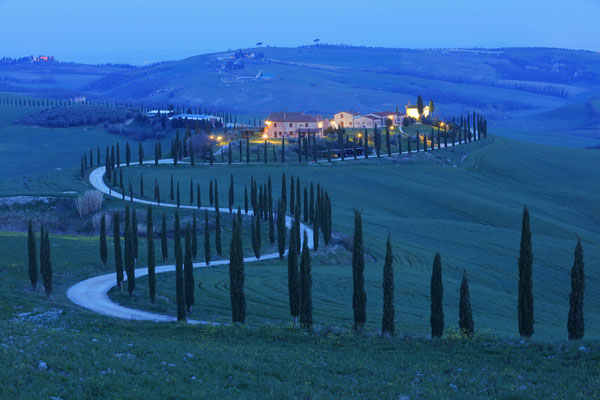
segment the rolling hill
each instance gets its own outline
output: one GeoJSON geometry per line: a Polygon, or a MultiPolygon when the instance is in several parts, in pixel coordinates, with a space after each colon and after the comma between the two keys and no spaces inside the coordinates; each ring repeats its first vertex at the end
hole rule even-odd
{"type": "Polygon", "coordinates": [[[82,94],[94,99],[108,99],[123,102],[143,102],[147,104],[190,104],[235,112],[266,113],[276,110],[334,113],[342,109],[369,111],[401,107],[419,94],[436,102],[439,111],[445,115],[476,109],[497,120],[545,112],[576,102],[584,102],[600,93],[600,55],[594,52],[541,48],[472,49],[441,49],[419,50],[325,46],[321,45],[296,48],[262,48],[201,55],[174,62],[167,62],[145,67],[113,66],[96,66],[56,63],[52,65],[0,66],[0,82],[2,91],[24,91],[44,93],[82,94]],[[254,79],[260,72],[264,79],[254,79]]]}

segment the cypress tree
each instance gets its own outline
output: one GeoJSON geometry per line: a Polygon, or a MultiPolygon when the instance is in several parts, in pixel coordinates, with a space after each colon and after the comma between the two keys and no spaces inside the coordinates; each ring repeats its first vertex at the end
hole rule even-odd
{"type": "Polygon", "coordinates": [[[442,271],[441,258],[440,254],[438,252],[435,256],[432,271],[430,292],[431,300],[431,310],[430,323],[432,331],[431,336],[434,337],[442,337],[444,329],[443,295],[442,271]]]}
{"type": "Polygon", "coordinates": [[[125,244],[124,258],[125,270],[127,277],[128,290],[129,296],[132,296],[135,286],[134,254],[133,245],[133,239],[131,217],[129,207],[126,207],[125,220],[124,245],[125,244]]]}
{"type": "Polygon", "coordinates": [[[388,334],[393,335],[395,330],[394,288],[393,254],[392,249],[390,236],[388,235],[386,246],[386,252],[383,273],[383,306],[382,329],[382,334],[388,334]]]}
{"type": "Polygon", "coordinates": [[[320,227],[319,226],[319,220],[321,219],[315,216],[313,220],[313,248],[315,252],[318,251],[319,243],[319,231],[320,227]]]}
{"type": "Polygon", "coordinates": [[[176,204],[178,209],[180,206],[180,190],[179,181],[177,184],[177,202],[176,204]]]}
{"type": "Polygon", "coordinates": [[[579,238],[574,253],[574,260],[570,275],[571,275],[570,309],[569,309],[567,326],[568,330],[568,338],[571,340],[576,340],[584,338],[584,317],[583,306],[585,283],[584,265],[583,256],[583,250],[579,238]]]}
{"type": "Polygon", "coordinates": [[[193,261],[192,260],[191,233],[189,224],[188,224],[185,235],[185,255],[184,264],[185,286],[185,301],[187,309],[187,313],[191,311],[191,306],[195,304],[194,291],[193,261]]]}
{"type": "Polygon", "coordinates": [[[220,211],[218,207],[218,200],[215,204],[216,215],[215,226],[215,242],[216,252],[220,257],[222,252],[221,237],[221,230],[220,215],[220,211]]]}
{"type": "Polygon", "coordinates": [[[148,205],[147,214],[147,240],[148,262],[148,276],[149,294],[152,304],[155,304],[156,291],[155,268],[154,234],[153,227],[152,207],[148,205]]]}
{"type": "Polygon", "coordinates": [[[214,181],[210,180],[209,185],[209,200],[210,206],[213,206],[214,202],[213,186],[213,182],[214,181]]]}
{"type": "Polygon", "coordinates": [[[244,324],[246,315],[246,305],[244,291],[244,267],[242,243],[242,236],[241,213],[238,209],[238,220],[234,224],[233,232],[231,240],[230,251],[230,261],[229,265],[230,281],[230,294],[232,309],[232,322],[244,324]]]}
{"type": "Polygon", "coordinates": [[[177,315],[177,321],[186,320],[186,311],[185,300],[184,285],[183,262],[183,256],[181,246],[179,216],[178,212],[176,209],[175,218],[175,225],[174,229],[175,233],[174,242],[175,264],[176,270],[176,293],[177,315]]]}
{"type": "Polygon", "coordinates": [[[42,276],[43,284],[45,291],[46,296],[49,297],[51,293],[52,289],[52,274],[51,251],[49,238],[49,234],[47,231],[43,234],[45,235],[40,245],[43,250],[44,257],[40,259],[40,264],[42,276]]]}
{"type": "Polygon", "coordinates": [[[302,213],[302,209],[301,198],[302,193],[300,183],[299,177],[297,177],[296,180],[296,206],[300,208],[300,213],[302,213]]]}
{"type": "Polygon", "coordinates": [[[193,181],[194,180],[190,179],[189,198],[190,196],[190,205],[193,205],[194,201],[194,190],[193,181]]]}
{"type": "Polygon", "coordinates": [[[269,234],[269,242],[272,246],[273,245],[275,240],[274,225],[274,218],[272,210],[269,210],[268,214],[269,234]]]}
{"type": "Polygon", "coordinates": [[[389,127],[386,127],[386,145],[388,156],[391,157],[391,143],[390,132],[389,127]]]}
{"type": "Polygon", "coordinates": [[[287,195],[286,182],[286,178],[285,173],[282,173],[282,178],[281,195],[281,199],[283,206],[284,214],[287,207],[287,195]]]}
{"type": "Polygon", "coordinates": [[[294,215],[293,229],[295,229],[296,233],[295,237],[296,239],[296,245],[297,253],[299,253],[301,249],[301,245],[300,218],[300,207],[301,206],[297,205],[295,214],[294,215]]]}
{"type": "Polygon", "coordinates": [[[282,260],[285,252],[286,240],[286,236],[287,232],[285,222],[285,206],[281,199],[278,203],[277,218],[277,228],[278,246],[279,256],[282,260]]]}
{"type": "MultiPolygon", "coordinates": [[[[100,222],[100,254],[101,262],[102,260],[104,266],[106,266],[108,255],[107,250],[106,227],[106,219],[104,213],[101,217],[100,222]]],[[[34,241],[34,245],[35,247],[35,243],[34,241]]],[[[34,246],[34,250],[35,252],[35,248],[34,246]]]]}
{"type": "Polygon", "coordinates": [[[257,221],[261,219],[253,215],[251,218],[251,240],[254,254],[257,259],[260,258],[260,250],[258,247],[256,235],[255,219],[255,217],[257,221]]]}
{"type": "Polygon", "coordinates": [[[131,157],[131,153],[129,144],[127,141],[126,146],[126,165],[128,166],[130,165],[131,157]]]}
{"type": "MultiPolygon", "coordinates": [[[[28,225],[28,250],[29,272],[29,278],[32,286],[32,290],[36,290],[37,283],[38,279],[37,266],[37,255],[35,238],[35,234],[33,230],[33,225],[31,220],[29,220],[28,225]]],[[[103,222],[104,215],[102,219],[103,222]]]]}
{"type": "Polygon", "coordinates": [[[123,261],[121,251],[120,227],[119,212],[115,212],[113,216],[113,231],[114,249],[115,263],[117,286],[120,291],[122,287],[123,277],[123,261]]]}
{"type": "Polygon", "coordinates": [[[228,145],[228,164],[231,165],[232,163],[232,146],[231,141],[228,145]]]}
{"type": "Polygon", "coordinates": [[[298,267],[297,252],[296,246],[295,229],[292,229],[290,233],[290,241],[288,255],[288,293],[290,309],[290,313],[293,318],[294,325],[296,325],[298,316],[300,315],[300,287],[298,267]]]}
{"type": "Polygon", "coordinates": [[[303,222],[308,223],[309,219],[309,206],[308,193],[308,189],[305,185],[304,190],[304,209],[303,222]]]}
{"type": "Polygon", "coordinates": [[[245,185],[244,198],[244,208],[245,214],[248,214],[248,196],[247,185],[245,185]]]}
{"type": "Polygon", "coordinates": [[[469,338],[473,336],[474,332],[474,321],[473,321],[468,281],[466,271],[463,271],[463,276],[460,288],[459,313],[459,326],[461,333],[469,338]]]}
{"type": "Polygon", "coordinates": [[[282,164],[285,164],[285,139],[286,138],[282,137],[281,152],[281,158],[282,164]]]}
{"type": "Polygon", "coordinates": [[[290,180],[290,214],[293,215],[294,215],[295,211],[295,195],[294,180],[293,175],[290,180]]]}
{"type": "Polygon", "coordinates": [[[163,211],[162,217],[161,232],[161,253],[163,262],[166,262],[168,258],[168,249],[167,234],[166,219],[166,215],[163,211]]]}
{"type": "Polygon", "coordinates": [[[138,229],[136,211],[137,210],[133,209],[132,214],[132,232],[133,246],[133,250],[134,262],[136,262],[138,258],[139,248],[139,243],[138,238],[139,240],[138,229]]]}
{"type": "Polygon", "coordinates": [[[207,266],[211,265],[210,264],[211,259],[210,238],[209,221],[208,216],[208,212],[209,211],[205,210],[205,217],[204,238],[204,243],[205,261],[207,266]]]}
{"type": "Polygon", "coordinates": [[[533,259],[530,224],[529,212],[526,206],[523,213],[522,226],[519,262],[518,260],[519,274],[518,303],[518,310],[519,332],[522,337],[531,337],[534,332],[533,326],[534,324],[534,308],[532,275],[533,259]]]}
{"type": "Polygon", "coordinates": [[[141,141],[140,143],[139,141],[138,151],[139,159],[139,165],[143,165],[144,153],[141,141]]]}
{"type": "Polygon", "coordinates": [[[362,228],[362,217],[358,210],[355,210],[354,232],[352,260],[353,274],[353,299],[354,325],[356,330],[361,330],[366,320],[366,305],[367,299],[364,287],[364,254],[362,228]]]}
{"type": "Polygon", "coordinates": [[[192,255],[193,259],[196,259],[197,253],[197,226],[196,215],[194,211],[193,214],[193,220],[191,236],[191,241],[192,255]]]}
{"type": "Polygon", "coordinates": [[[309,211],[309,222],[312,224],[314,220],[315,212],[314,186],[312,182],[311,181],[310,188],[310,192],[309,211]]]}
{"type": "Polygon", "coordinates": [[[306,231],[304,231],[303,245],[302,249],[300,271],[300,288],[301,292],[300,311],[300,324],[305,327],[311,327],[313,323],[312,312],[312,285],[311,264],[311,260],[308,245],[308,240],[306,231]]]}

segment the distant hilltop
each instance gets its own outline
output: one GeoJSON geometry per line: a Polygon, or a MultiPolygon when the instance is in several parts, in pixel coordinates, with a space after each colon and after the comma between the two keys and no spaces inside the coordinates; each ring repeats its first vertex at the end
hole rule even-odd
{"type": "Polygon", "coordinates": [[[296,48],[260,47],[199,55],[182,60],[139,67],[113,64],[91,65],[58,62],[47,56],[25,58],[23,63],[0,61],[0,90],[7,92],[20,92],[43,97],[70,99],[83,96],[92,101],[116,101],[121,103],[168,104],[200,104],[205,107],[236,113],[268,113],[274,110],[312,114],[332,114],[341,110],[386,110],[420,94],[427,99],[434,98],[440,110],[449,116],[474,111],[484,114],[491,120],[505,120],[516,114],[546,112],[577,102],[600,96],[600,54],[595,52],[548,48],[450,49],[396,49],[325,45],[321,44],[296,48]],[[40,81],[42,67],[44,82],[40,81]]]}

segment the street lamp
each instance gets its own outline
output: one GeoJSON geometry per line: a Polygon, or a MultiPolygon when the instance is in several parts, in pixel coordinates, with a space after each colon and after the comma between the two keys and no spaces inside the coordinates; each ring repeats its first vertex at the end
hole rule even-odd
{"type": "Polygon", "coordinates": [[[223,140],[222,139],[222,136],[218,136],[217,139],[219,141],[223,140]]]}
{"type": "Polygon", "coordinates": [[[262,137],[263,139],[267,139],[268,137],[268,135],[267,134],[263,134],[262,137]]]}

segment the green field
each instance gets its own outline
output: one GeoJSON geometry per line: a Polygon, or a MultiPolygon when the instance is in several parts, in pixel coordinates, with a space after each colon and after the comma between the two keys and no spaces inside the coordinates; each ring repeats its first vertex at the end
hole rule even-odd
{"type": "MultiPolygon", "coordinates": [[[[313,253],[313,302],[315,329],[311,334],[291,326],[287,300],[287,262],[274,260],[246,264],[247,326],[194,326],[123,321],[102,316],[76,306],[66,298],[66,289],[80,280],[114,271],[111,237],[107,267],[99,261],[99,243],[92,226],[85,236],[51,234],[54,288],[51,298],[32,292],[27,278],[26,233],[0,231],[0,381],[0,398],[184,398],[188,397],[247,398],[472,398],[535,399],[547,397],[593,399],[599,394],[600,273],[596,267],[600,261],[600,172],[594,167],[600,160],[598,151],[537,145],[491,135],[487,139],[439,151],[388,158],[298,164],[292,154],[287,163],[239,165],[133,165],[123,169],[125,182],[131,181],[136,197],[143,174],[146,198],[153,193],[154,179],[160,182],[162,201],[168,203],[171,174],[180,185],[182,204],[189,203],[189,180],[201,185],[203,205],[208,205],[209,179],[218,179],[220,207],[227,207],[227,194],[231,173],[235,183],[235,206],[243,204],[243,193],[252,176],[261,184],[271,176],[275,201],[281,194],[281,175],[299,177],[302,185],[320,183],[331,195],[333,211],[333,244],[313,253]],[[521,213],[526,204],[532,215],[534,263],[535,332],[533,339],[519,344],[516,306],[521,213]],[[351,241],[354,209],[362,211],[366,257],[367,324],[365,336],[352,334],[352,306],[351,241]],[[569,274],[577,236],[582,240],[586,265],[586,340],[566,343],[566,324],[570,283],[569,274]],[[384,244],[389,233],[393,241],[395,276],[396,338],[380,338],[384,244]],[[443,340],[429,340],[429,290],[432,260],[437,251],[443,256],[444,304],[447,331],[443,340]],[[476,334],[472,341],[457,336],[459,286],[463,269],[469,275],[476,334]],[[38,367],[43,360],[48,369],[38,367]]],[[[91,188],[79,178],[79,157],[86,148],[114,143],[117,138],[101,129],[50,129],[12,126],[12,121],[27,109],[1,108],[4,156],[12,172],[2,175],[0,195],[39,194],[69,197],[91,188]],[[46,152],[26,151],[36,147],[31,138],[44,139],[46,152]],[[81,148],[70,149],[74,137],[82,139],[81,148]]],[[[230,319],[228,268],[224,266],[196,270],[196,305],[189,317],[228,323],[230,319]]],[[[157,275],[157,304],[148,301],[146,278],[139,278],[133,298],[114,290],[109,295],[120,304],[167,314],[175,313],[174,274],[157,275]]],[[[49,211],[50,206],[3,206],[0,216],[46,212],[87,222],[70,210],[49,211]]],[[[223,258],[228,257],[230,216],[223,213],[223,258]]],[[[203,212],[198,215],[198,261],[203,261],[203,212]]],[[[102,212],[122,211],[128,203],[108,198],[102,212]]],[[[154,207],[155,230],[159,229],[159,213],[166,212],[171,226],[174,210],[154,207]]],[[[141,238],[137,267],[146,265],[146,238],[141,238]]],[[[275,251],[267,240],[268,224],[262,224],[263,254],[275,251]]],[[[247,229],[243,238],[245,257],[252,253],[247,229]]],[[[134,204],[143,227],[145,207],[134,204]]],[[[180,210],[185,225],[191,219],[191,210],[180,210]]],[[[169,242],[170,264],[174,250],[169,242]]]]}

